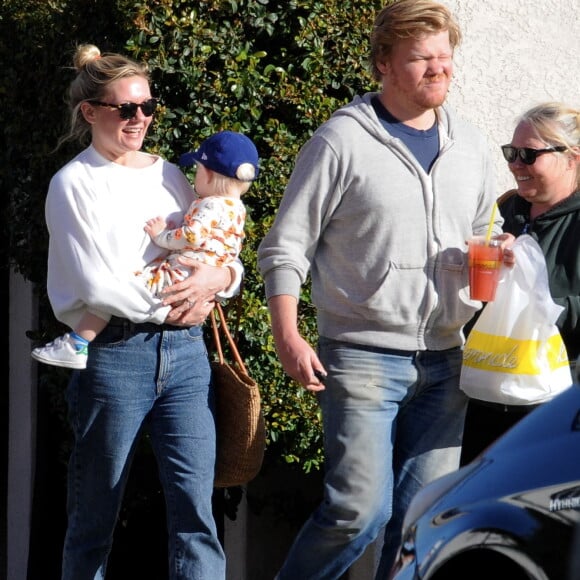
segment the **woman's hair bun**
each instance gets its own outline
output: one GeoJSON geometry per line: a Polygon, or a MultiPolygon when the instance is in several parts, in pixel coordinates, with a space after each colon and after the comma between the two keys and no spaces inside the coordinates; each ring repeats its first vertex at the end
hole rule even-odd
{"type": "Polygon", "coordinates": [[[101,52],[97,46],[90,44],[82,44],[77,47],[73,61],[74,66],[78,73],[81,71],[90,63],[101,58],[101,52]]]}

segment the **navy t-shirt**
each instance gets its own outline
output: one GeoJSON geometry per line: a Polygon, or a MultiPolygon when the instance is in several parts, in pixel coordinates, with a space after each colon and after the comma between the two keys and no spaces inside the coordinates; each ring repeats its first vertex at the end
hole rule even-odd
{"type": "Polygon", "coordinates": [[[426,130],[419,130],[408,126],[396,119],[384,106],[378,97],[373,97],[372,104],[382,125],[392,136],[400,139],[414,155],[425,171],[428,173],[439,153],[439,134],[436,121],[432,127],[426,130]]]}

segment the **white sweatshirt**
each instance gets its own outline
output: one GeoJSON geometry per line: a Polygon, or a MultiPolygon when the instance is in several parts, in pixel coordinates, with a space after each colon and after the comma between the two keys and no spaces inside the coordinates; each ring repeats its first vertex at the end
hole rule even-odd
{"type": "Polygon", "coordinates": [[[137,322],[163,323],[169,310],[160,303],[134,273],[142,270],[151,260],[168,253],[152,242],[143,228],[147,219],[160,215],[176,223],[181,223],[183,215],[195,195],[192,188],[182,170],[158,157],[150,166],[138,169],[121,166],[103,157],[90,145],[55,174],[51,180],[46,201],[46,221],[50,236],[49,245],[47,289],[49,298],[56,318],[73,328],[86,309],[107,321],[113,314],[137,322]]]}

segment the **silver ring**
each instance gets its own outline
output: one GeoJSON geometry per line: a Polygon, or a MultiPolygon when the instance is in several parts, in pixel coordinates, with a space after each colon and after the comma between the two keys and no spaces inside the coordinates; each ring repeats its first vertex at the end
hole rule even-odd
{"type": "Polygon", "coordinates": [[[189,306],[189,307],[193,307],[196,303],[196,300],[191,300],[188,298],[187,297],[186,301],[189,306]]]}

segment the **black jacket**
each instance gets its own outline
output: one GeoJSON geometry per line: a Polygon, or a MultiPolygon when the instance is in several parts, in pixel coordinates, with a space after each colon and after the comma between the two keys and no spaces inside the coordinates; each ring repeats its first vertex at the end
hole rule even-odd
{"type": "Polygon", "coordinates": [[[530,210],[531,204],[519,196],[514,189],[502,196],[498,201],[498,206],[505,221],[503,230],[516,236],[526,233],[530,235],[537,241],[545,255],[551,293],[554,301],[565,309],[557,320],[557,324],[568,352],[570,362],[574,362],[580,354],[580,191],[576,192],[559,204],[530,222],[530,210]]]}

